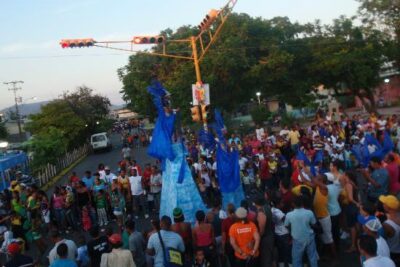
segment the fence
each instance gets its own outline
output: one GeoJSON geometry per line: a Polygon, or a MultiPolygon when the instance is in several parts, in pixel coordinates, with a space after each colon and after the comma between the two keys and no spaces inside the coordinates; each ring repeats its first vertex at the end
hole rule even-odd
{"type": "Polygon", "coordinates": [[[85,145],[70,152],[69,152],[63,157],[59,159],[56,165],[53,165],[49,163],[47,166],[43,167],[38,171],[36,176],[38,185],[41,187],[46,184],[53,178],[62,171],[66,168],[68,167],[80,158],[86,155],[90,152],[90,147],[87,143],[85,145]]]}

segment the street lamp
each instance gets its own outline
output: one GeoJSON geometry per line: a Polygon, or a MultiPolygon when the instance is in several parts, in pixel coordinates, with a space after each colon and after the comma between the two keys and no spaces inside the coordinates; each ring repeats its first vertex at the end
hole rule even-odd
{"type": "Polygon", "coordinates": [[[99,121],[96,121],[96,124],[99,125],[99,121]]]}
{"type": "Polygon", "coordinates": [[[384,82],[387,84],[391,81],[389,80],[391,79],[387,78],[383,80],[385,81],[384,82]]]}
{"type": "Polygon", "coordinates": [[[257,92],[256,94],[258,101],[259,106],[261,104],[260,95],[261,97],[261,92],[257,92]]]}

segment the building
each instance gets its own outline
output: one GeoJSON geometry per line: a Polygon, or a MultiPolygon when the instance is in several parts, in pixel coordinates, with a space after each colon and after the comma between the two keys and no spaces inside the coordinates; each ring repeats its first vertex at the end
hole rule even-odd
{"type": "Polygon", "coordinates": [[[120,109],[112,110],[110,113],[110,117],[113,119],[121,121],[122,120],[128,120],[136,118],[140,117],[139,116],[139,114],[130,110],[126,108],[122,108],[120,109]]]}

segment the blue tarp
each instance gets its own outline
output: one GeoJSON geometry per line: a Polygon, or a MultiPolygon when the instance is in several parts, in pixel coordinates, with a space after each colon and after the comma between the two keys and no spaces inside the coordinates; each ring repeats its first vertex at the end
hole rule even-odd
{"type": "Polygon", "coordinates": [[[7,154],[3,156],[0,156],[0,172],[2,172],[6,170],[14,167],[20,164],[25,164],[27,161],[27,157],[25,153],[14,153],[12,154],[7,154]]]}
{"type": "Polygon", "coordinates": [[[10,174],[7,174],[6,171],[13,168],[18,167],[22,167],[24,168],[19,168],[19,170],[24,171],[27,164],[28,159],[26,154],[24,153],[13,153],[11,154],[6,154],[2,156],[0,156],[0,191],[1,191],[10,186],[10,174]]]}

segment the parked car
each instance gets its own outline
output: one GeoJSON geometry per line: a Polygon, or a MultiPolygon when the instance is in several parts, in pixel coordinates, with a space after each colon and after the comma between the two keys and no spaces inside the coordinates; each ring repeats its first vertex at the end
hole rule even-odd
{"type": "Polygon", "coordinates": [[[90,139],[91,146],[93,150],[93,151],[106,150],[111,151],[112,149],[112,145],[111,140],[107,133],[106,132],[102,132],[102,133],[93,134],[90,139]]]}

